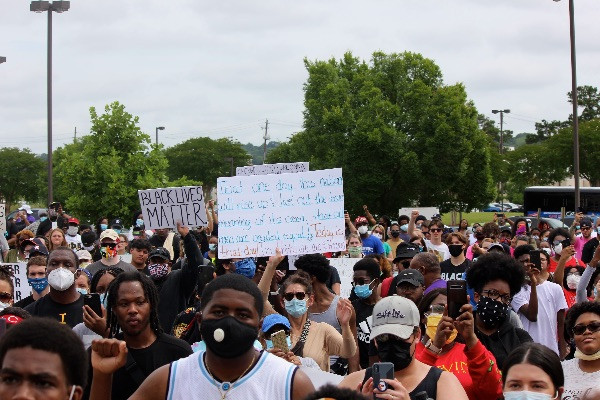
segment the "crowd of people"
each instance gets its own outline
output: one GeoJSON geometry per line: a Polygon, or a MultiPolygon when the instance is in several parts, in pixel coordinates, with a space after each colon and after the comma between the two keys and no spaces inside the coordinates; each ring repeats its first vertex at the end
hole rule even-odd
{"type": "Polygon", "coordinates": [[[457,228],[446,227],[438,214],[428,219],[416,210],[409,215],[374,217],[365,205],[362,216],[345,215],[347,247],[343,252],[284,256],[278,251],[269,257],[224,260],[218,257],[218,212],[213,201],[206,204],[209,226],[146,230],[141,211],[134,211],[130,224],[100,216],[94,224],[83,224],[54,202],[35,219],[29,207],[21,207],[0,240],[0,311],[0,399],[287,399],[504,400],[531,399],[600,400],[600,223],[578,213],[571,227],[551,228],[542,218],[536,227],[525,218],[507,219],[501,214],[482,224],[462,220],[457,228]],[[352,258],[352,289],[349,298],[341,297],[343,281],[330,259],[352,258]],[[8,265],[24,262],[31,294],[15,302],[14,272],[8,265]],[[382,366],[393,368],[392,375],[379,377],[382,366]],[[463,302],[457,300],[456,287],[465,292],[463,302]]]}

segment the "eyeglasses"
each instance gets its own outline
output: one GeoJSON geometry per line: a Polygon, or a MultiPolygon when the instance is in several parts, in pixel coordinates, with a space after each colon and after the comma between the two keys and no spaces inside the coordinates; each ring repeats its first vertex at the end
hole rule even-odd
{"type": "Polygon", "coordinates": [[[581,230],[586,230],[586,231],[591,229],[592,228],[587,226],[583,226],[582,225],[581,230]]]}
{"type": "Polygon", "coordinates": [[[442,232],[442,229],[438,228],[431,228],[430,227],[429,232],[434,233],[438,232],[442,232]]]}
{"type": "Polygon", "coordinates": [[[352,286],[363,285],[368,284],[370,285],[373,280],[370,280],[366,278],[356,278],[358,279],[354,279],[352,283],[352,286]]]}
{"type": "Polygon", "coordinates": [[[600,330],[600,322],[591,322],[590,324],[586,325],[577,325],[573,327],[572,331],[574,335],[583,335],[587,329],[591,332],[589,333],[594,333],[600,330]]]}
{"type": "Polygon", "coordinates": [[[13,297],[10,293],[6,292],[0,292],[0,301],[6,303],[10,302],[11,299],[13,299],[13,297]]]}
{"type": "Polygon", "coordinates": [[[285,293],[283,297],[284,297],[285,300],[290,301],[294,299],[294,297],[298,299],[299,300],[304,300],[306,295],[306,293],[304,292],[287,292],[289,293],[285,293]]]}
{"type": "Polygon", "coordinates": [[[504,303],[507,304],[511,303],[512,298],[509,294],[505,294],[503,295],[495,289],[488,289],[490,290],[485,290],[481,293],[485,295],[485,296],[494,300],[499,300],[504,303]]]}

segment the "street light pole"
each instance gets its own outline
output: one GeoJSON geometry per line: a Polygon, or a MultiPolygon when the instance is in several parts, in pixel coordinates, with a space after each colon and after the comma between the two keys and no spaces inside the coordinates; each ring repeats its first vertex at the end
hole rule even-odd
{"type": "Polygon", "coordinates": [[[0,56],[0,64],[6,62],[6,57],[2,56],[0,56]]]}
{"type": "Polygon", "coordinates": [[[158,128],[157,126],[155,130],[156,134],[155,141],[157,148],[158,146],[158,132],[159,130],[163,130],[166,128],[163,126],[159,126],[158,128]]]}
{"type": "MultiPolygon", "coordinates": [[[[501,156],[503,153],[503,117],[504,113],[510,113],[510,109],[498,110],[495,109],[491,111],[494,114],[500,113],[500,145],[499,150],[501,156]]],[[[504,213],[504,206],[503,202],[504,198],[502,191],[502,182],[499,182],[499,186],[501,198],[501,204],[502,210],[504,213]]]]}

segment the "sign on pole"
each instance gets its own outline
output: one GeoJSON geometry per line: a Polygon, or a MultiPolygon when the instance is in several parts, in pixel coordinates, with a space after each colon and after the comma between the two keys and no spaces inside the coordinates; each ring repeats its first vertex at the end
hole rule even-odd
{"type": "Polygon", "coordinates": [[[268,164],[248,166],[238,167],[236,169],[236,175],[239,176],[260,175],[288,173],[309,172],[309,162],[297,162],[295,163],[286,163],[268,164]]]}
{"type": "Polygon", "coordinates": [[[4,266],[8,266],[12,269],[13,273],[14,292],[13,297],[15,302],[19,301],[31,294],[31,288],[28,283],[27,276],[26,267],[27,263],[2,263],[0,265],[4,266]]]}
{"type": "Polygon", "coordinates": [[[201,186],[189,186],[185,187],[163,188],[143,190],[138,190],[138,194],[144,220],[145,229],[172,228],[176,227],[176,222],[180,221],[182,225],[188,227],[207,226],[207,218],[203,192],[201,186]]]}
{"type": "Polygon", "coordinates": [[[275,175],[257,175],[218,178],[217,182],[219,221],[219,231],[218,256],[224,259],[275,255],[276,248],[280,248],[283,255],[304,254],[340,251],[345,249],[344,199],[342,169],[335,169],[275,175]]]}

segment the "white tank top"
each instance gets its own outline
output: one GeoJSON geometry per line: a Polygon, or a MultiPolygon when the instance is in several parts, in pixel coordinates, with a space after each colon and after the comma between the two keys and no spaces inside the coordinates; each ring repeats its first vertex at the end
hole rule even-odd
{"type": "Polygon", "coordinates": [[[198,352],[172,363],[170,367],[167,400],[222,399],[222,393],[226,395],[225,400],[250,400],[256,399],[291,400],[292,383],[297,367],[290,363],[263,350],[255,365],[246,375],[226,390],[228,384],[215,381],[208,372],[204,360],[204,352],[198,352]],[[221,389],[220,393],[217,384],[221,389]]]}

